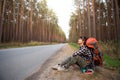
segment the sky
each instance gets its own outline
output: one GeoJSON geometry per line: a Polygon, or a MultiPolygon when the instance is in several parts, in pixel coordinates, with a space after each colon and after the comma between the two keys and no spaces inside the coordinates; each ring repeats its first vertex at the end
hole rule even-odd
{"type": "Polygon", "coordinates": [[[69,33],[69,28],[70,30],[69,24],[70,16],[72,12],[74,9],[73,4],[73,0],[47,0],[47,4],[50,9],[54,9],[53,10],[56,14],[58,17],[58,24],[62,29],[65,33],[65,34],[68,39],[69,33]]]}

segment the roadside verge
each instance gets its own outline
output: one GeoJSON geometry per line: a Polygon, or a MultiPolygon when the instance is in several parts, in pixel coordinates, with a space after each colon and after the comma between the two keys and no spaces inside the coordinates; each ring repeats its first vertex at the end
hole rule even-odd
{"type": "Polygon", "coordinates": [[[105,69],[103,68],[98,68],[93,75],[86,75],[84,74],[80,71],[78,66],[74,65],[69,68],[69,71],[65,72],[61,72],[54,70],[51,69],[51,67],[59,63],[64,60],[68,57],[72,55],[74,53],[75,49],[69,45],[67,45],[65,46],[54,55],[45,62],[41,67],[38,72],[37,72],[25,79],[26,80],[91,80],[89,79],[94,80],[99,80],[97,79],[102,80],[119,80],[119,75],[114,72],[115,71],[105,69]]]}

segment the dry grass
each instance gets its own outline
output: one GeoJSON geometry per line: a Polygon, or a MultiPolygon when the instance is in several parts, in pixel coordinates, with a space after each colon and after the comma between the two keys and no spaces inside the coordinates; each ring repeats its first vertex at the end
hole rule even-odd
{"type": "Polygon", "coordinates": [[[1,43],[0,45],[0,49],[13,48],[20,47],[33,46],[48,45],[49,44],[58,44],[56,43],[45,42],[41,42],[31,41],[33,42],[25,43],[17,42],[5,43],[1,43]]]}

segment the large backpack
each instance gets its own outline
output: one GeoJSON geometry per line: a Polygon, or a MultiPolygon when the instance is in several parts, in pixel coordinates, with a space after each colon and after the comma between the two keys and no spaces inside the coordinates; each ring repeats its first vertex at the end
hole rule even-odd
{"type": "Polygon", "coordinates": [[[98,41],[94,38],[88,38],[86,41],[86,46],[91,50],[93,57],[93,64],[96,66],[101,66],[103,63],[103,59],[102,54],[98,45],[98,41]]]}

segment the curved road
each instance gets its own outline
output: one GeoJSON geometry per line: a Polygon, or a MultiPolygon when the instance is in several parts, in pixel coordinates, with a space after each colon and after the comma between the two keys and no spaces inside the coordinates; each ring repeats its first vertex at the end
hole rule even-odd
{"type": "Polygon", "coordinates": [[[50,45],[40,46],[30,47],[18,48],[8,49],[0,50],[0,80],[23,80],[29,75],[42,65],[48,58],[54,54],[64,46],[66,45],[64,44],[59,44],[55,45],[50,45]]]}

